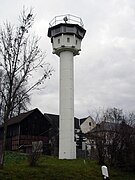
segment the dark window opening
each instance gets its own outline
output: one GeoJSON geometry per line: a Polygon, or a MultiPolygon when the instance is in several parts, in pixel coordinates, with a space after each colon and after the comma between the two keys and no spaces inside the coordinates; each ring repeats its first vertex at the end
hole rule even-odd
{"type": "Polygon", "coordinates": [[[60,39],[58,39],[58,44],[60,44],[60,39]]]}
{"type": "Polygon", "coordinates": [[[67,41],[68,42],[70,42],[70,38],[68,36],[67,41]]]}
{"type": "Polygon", "coordinates": [[[55,33],[59,33],[60,32],[60,28],[56,28],[58,29],[55,29],[55,33]]]}

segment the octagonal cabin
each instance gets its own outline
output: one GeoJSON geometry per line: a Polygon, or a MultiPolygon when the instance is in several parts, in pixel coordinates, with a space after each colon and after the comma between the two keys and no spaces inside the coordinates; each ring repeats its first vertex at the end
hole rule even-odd
{"type": "Polygon", "coordinates": [[[83,25],[80,18],[79,18],[75,16],[67,15],[65,16],[60,16],[62,18],[63,19],[59,20],[58,19],[59,16],[56,16],[54,22],[56,23],[50,23],[50,26],[48,30],[48,36],[49,38],[50,36],[53,49],[53,53],[58,55],[59,57],[60,52],[65,50],[72,51],[74,55],[78,55],[80,50],[81,50],[81,40],[82,40],[84,36],[86,31],[83,27],[83,25]],[[65,23],[59,23],[60,22],[64,20],[65,19],[66,19],[65,23]],[[78,20],[73,20],[73,17],[76,17],[77,19],[78,20]],[[77,23],[75,25],[74,21],[75,22],[77,23]],[[71,19],[72,21],[73,23],[71,23],[71,19]],[[58,22],[59,24],[57,24],[58,22]]]}

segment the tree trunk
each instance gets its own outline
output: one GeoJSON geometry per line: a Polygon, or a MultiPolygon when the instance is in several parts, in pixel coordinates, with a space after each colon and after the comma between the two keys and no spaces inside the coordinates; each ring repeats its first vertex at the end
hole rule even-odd
{"type": "Polygon", "coordinates": [[[3,132],[3,139],[2,148],[0,154],[0,168],[3,168],[4,166],[5,152],[6,146],[6,142],[7,128],[7,123],[5,120],[4,125],[3,129],[4,127],[3,132]]]}
{"type": "Polygon", "coordinates": [[[5,155],[6,143],[7,129],[7,120],[4,120],[3,133],[3,137],[2,148],[0,154],[0,168],[3,168],[4,164],[5,155]]]}

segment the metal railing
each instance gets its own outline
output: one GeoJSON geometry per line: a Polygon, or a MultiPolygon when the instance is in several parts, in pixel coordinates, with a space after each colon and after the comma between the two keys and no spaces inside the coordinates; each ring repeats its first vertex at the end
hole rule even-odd
{"type": "Polygon", "coordinates": [[[56,16],[50,21],[49,26],[51,27],[56,25],[60,23],[65,23],[63,22],[67,23],[72,24],[77,24],[81,26],[81,27],[85,27],[84,26],[83,22],[81,18],[73,15],[67,14],[66,15],[62,15],[56,16]]]}

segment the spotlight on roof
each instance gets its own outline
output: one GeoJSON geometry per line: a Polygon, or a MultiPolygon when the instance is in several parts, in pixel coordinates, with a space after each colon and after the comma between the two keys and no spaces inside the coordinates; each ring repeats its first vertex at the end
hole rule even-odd
{"type": "Polygon", "coordinates": [[[65,22],[66,24],[68,20],[67,16],[66,15],[63,19],[65,22]]]}

